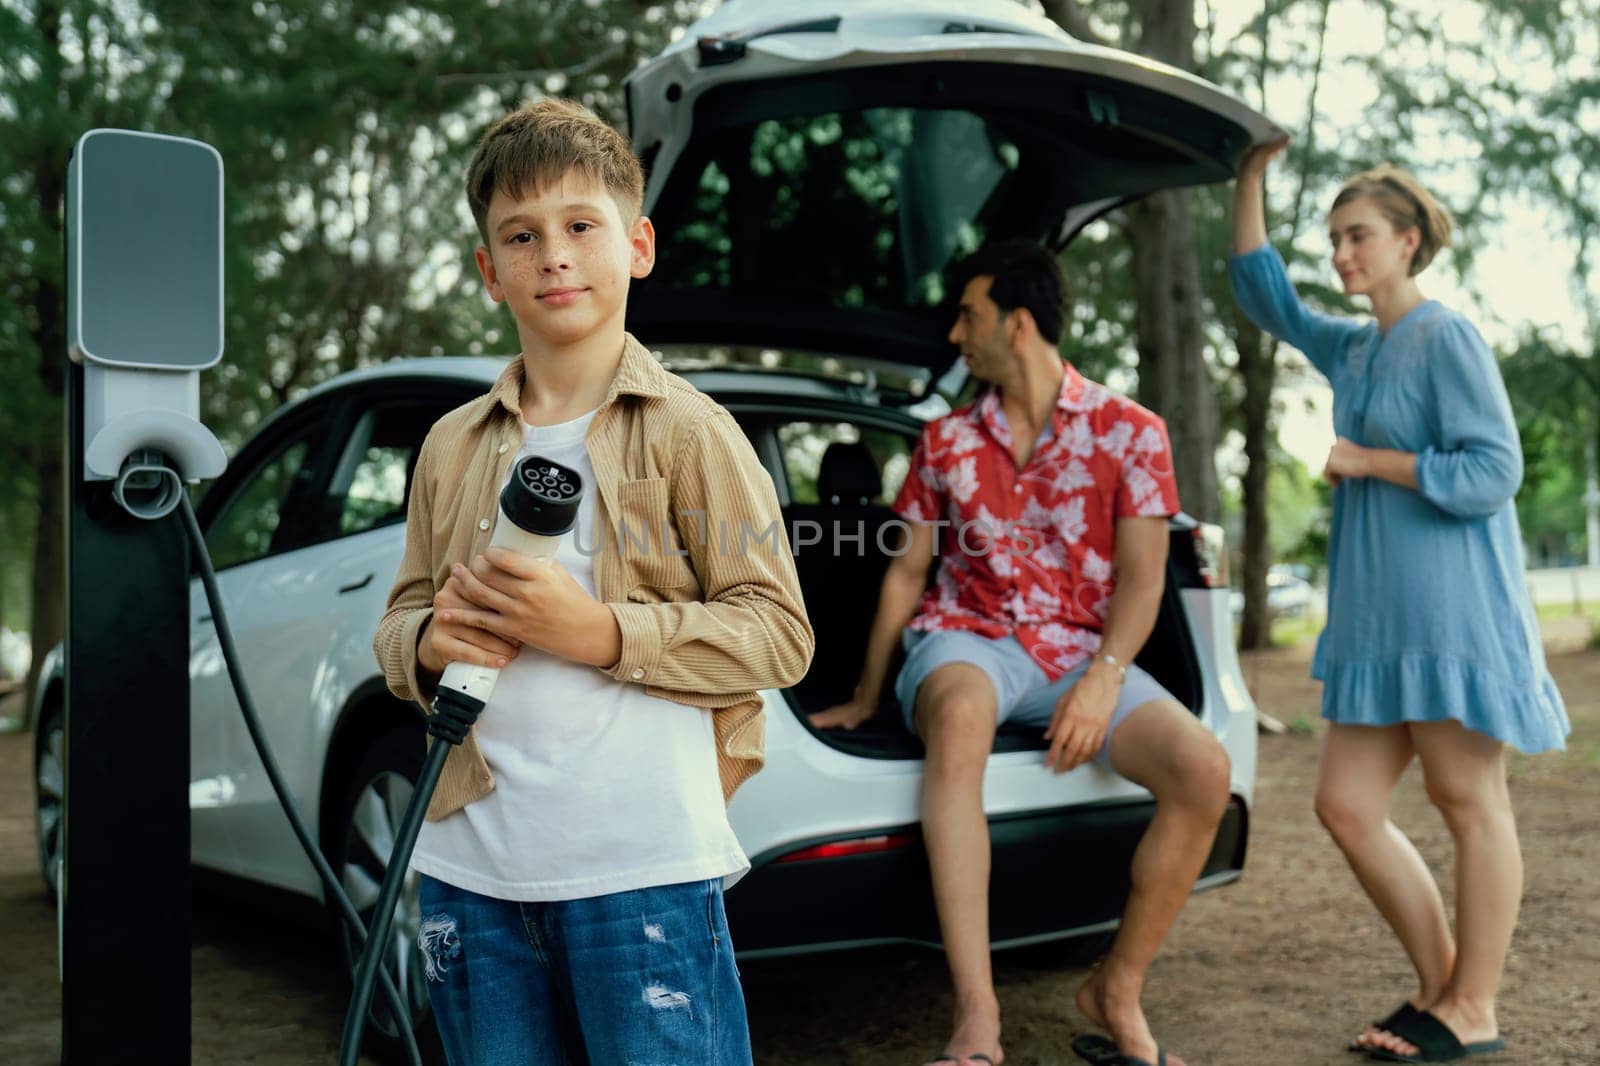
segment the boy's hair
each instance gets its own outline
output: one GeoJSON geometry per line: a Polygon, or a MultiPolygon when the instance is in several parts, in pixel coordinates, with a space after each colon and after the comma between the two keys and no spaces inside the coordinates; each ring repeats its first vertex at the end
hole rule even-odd
{"type": "Polygon", "coordinates": [[[1042,337],[1052,345],[1059,345],[1070,298],[1064,271],[1053,253],[1036,242],[1019,237],[988,243],[955,265],[951,274],[951,290],[958,298],[973,277],[988,276],[993,278],[989,295],[1002,312],[1009,312],[1019,307],[1026,308],[1031,314],[1042,337]]]}
{"type": "Polygon", "coordinates": [[[1408,269],[1410,276],[1418,274],[1430,263],[1438,251],[1451,245],[1452,221],[1450,215],[1414,176],[1385,162],[1348,179],[1333,201],[1333,209],[1363,197],[1369,198],[1399,234],[1414,227],[1419,230],[1420,240],[1408,269]]]}
{"type": "Polygon", "coordinates": [[[542,189],[575,171],[605,188],[617,203],[625,222],[631,223],[642,211],[644,180],[640,164],[622,134],[580,103],[569,99],[547,98],[507,114],[486,131],[473,154],[466,183],[467,198],[481,237],[488,244],[487,219],[488,205],[496,191],[518,198],[526,188],[542,189]]]}

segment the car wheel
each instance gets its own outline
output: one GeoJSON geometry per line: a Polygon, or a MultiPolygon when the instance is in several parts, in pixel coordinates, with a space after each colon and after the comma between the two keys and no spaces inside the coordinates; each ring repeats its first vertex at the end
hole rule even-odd
{"type": "Polygon", "coordinates": [[[52,900],[58,898],[63,856],[63,842],[65,719],[64,709],[57,703],[47,706],[35,731],[36,830],[41,867],[46,888],[52,900]]]}
{"type": "MultiPolygon", "coordinates": [[[[424,735],[420,729],[393,729],[374,738],[348,775],[342,775],[344,787],[332,830],[328,859],[366,927],[370,929],[400,823],[411,800],[424,757],[424,735]]],[[[417,875],[413,870],[406,875],[390,931],[384,967],[410,1010],[410,1021],[425,1062],[445,1062],[429,1004],[423,962],[417,944],[421,921],[417,875]]],[[[404,1061],[403,1046],[388,1002],[380,990],[374,990],[368,1017],[367,1045],[377,1044],[386,1058],[396,1062],[404,1061]]],[[[350,932],[335,910],[341,953],[352,978],[361,958],[350,932]]]]}

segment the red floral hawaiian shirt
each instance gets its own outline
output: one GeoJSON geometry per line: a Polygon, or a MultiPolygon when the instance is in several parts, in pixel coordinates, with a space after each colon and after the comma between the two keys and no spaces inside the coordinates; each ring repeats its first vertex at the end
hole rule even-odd
{"type": "Polygon", "coordinates": [[[1048,435],[1019,470],[1010,449],[1012,437],[996,391],[990,388],[974,402],[926,426],[893,509],[907,521],[938,524],[940,565],[935,586],[926,593],[909,627],[916,630],[969,630],[994,639],[1013,634],[1053,682],[1096,653],[1114,585],[1113,566],[1116,519],[1129,516],[1171,516],[1179,506],[1166,424],[1158,415],[1082,376],[1068,364],[1048,435]]]}

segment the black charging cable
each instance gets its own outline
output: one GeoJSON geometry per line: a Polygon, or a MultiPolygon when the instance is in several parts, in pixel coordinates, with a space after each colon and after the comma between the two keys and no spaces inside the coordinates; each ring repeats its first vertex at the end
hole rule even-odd
{"type": "MultiPolygon", "coordinates": [[[[212,612],[212,620],[246,727],[273,789],[299,843],[316,870],[328,896],[337,907],[358,946],[368,943],[367,933],[359,915],[302,819],[267,743],[247,688],[207,547],[186,491],[180,502],[182,517],[193,548],[193,557],[212,612]]],[[[410,1010],[386,970],[377,975],[412,1066],[421,1066],[421,1055],[410,1025],[410,1010]]],[[[364,1019],[374,983],[368,977],[361,1015],[364,1019]]],[[[394,899],[389,899],[387,913],[380,902],[378,917],[393,913],[394,899]]]]}
{"type": "Polygon", "coordinates": [[[451,747],[459,744],[477,718],[478,710],[458,706],[446,714],[435,704],[435,713],[429,717],[429,733],[437,739],[429,748],[410,803],[396,832],[394,848],[373,918],[373,928],[354,978],[352,999],[347,1011],[340,1047],[339,1066],[356,1066],[367,1011],[373,991],[375,977],[387,980],[381,965],[383,949],[410,859],[430,800],[451,747]]]}

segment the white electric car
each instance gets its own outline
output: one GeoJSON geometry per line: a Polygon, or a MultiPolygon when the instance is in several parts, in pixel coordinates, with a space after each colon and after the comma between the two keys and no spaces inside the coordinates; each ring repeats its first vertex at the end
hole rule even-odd
{"type": "MultiPolygon", "coordinates": [[[[699,24],[627,82],[631,135],[648,171],[647,208],[660,234],[658,266],[630,300],[630,328],[737,417],[772,476],[797,546],[797,564],[818,647],[810,673],[790,690],[765,692],[768,766],[737,793],[729,815],[754,868],[726,897],[736,945],[746,954],[810,951],[889,941],[939,942],[918,824],[921,746],[901,728],[889,692],[877,718],[853,733],[813,731],[804,715],[846,698],[857,676],[885,558],[877,539],[922,425],[971,389],[950,346],[941,271],[990,236],[1025,235],[1061,246],[1098,213],[1155,189],[1230,179],[1245,148],[1279,134],[1266,119],[1208,83],[1129,54],[1083,45],[1010,0],[921,2],[829,1],[806,5],[735,0],[699,24]]],[[[275,413],[240,451],[198,509],[252,691],[294,794],[358,906],[371,907],[424,749],[421,715],[388,694],[370,648],[402,552],[407,491],[421,439],[437,417],[488,388],[505,358],[404,359],[338,377],[275,413]]],[[[993,838],[992,933],[997,946],[1103,933],[1114,926],[1128,892],[1129,856],[1153,809],[1149,794],[1093,764],[1060,776],[1042,772],[1039,731],[1001,730],[983,790],[993,838]]],[[[191,850],[196,871],[305,902],[321,902],[319,882],[291,835],[241,721],[198,579],[191,594],[191,850]]],[[[1232,760],[1232,800],[1200,883],[1204,888],[1236,878],[1243,866],[1256,761],[1255,714],[1236,661],[1220,531],[1180,516],[1172,522],[1169,577],[1157,627],[1139,660],[1223,742],[1232,760]]],[[[51,653],[36,700],[39,847],[47,880],[57,877],[61,819],[62,688],[59,647],[51,653]]],[[[397,919],[398,980],[423,1021],[427,1000],[413,946],[418,917],[413,886],[397,919]]]]}

